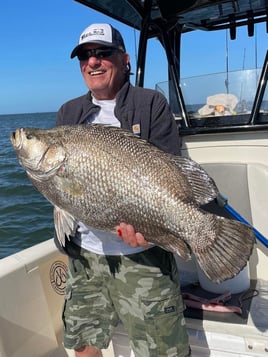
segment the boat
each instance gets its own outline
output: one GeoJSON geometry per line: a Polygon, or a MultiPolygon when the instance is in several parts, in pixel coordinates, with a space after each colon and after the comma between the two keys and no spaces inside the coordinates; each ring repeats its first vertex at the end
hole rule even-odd
{"type": "MultiPolygon", "coordinates": [[[[204,97],[194,98],[193,81],[181,76],[181,55],[184,37],[202,31],[209,36],[224,30],[231,41],[237,41],[239,29],[245,28],[249,37],[254,36],[254,29],[259,24],[268,25],[268,6],[265,0],[223,0],[219,1],[203,0],[180,1],[176,0],[76,0],[82,4],[129,26],[140,33],[135,83],[143,87],[146,74],[146,59],[150,54],[148,48],[149,41],[157,39],[166,57],[168,81],[155,87],[167,96],[178,125],[182,141],[181,154],[200,163],[215,180],[223,196],[219,203],[228,216],[251,225],[256,235],[256,242],[248,264],[235,278],[220,284],[213,284],[205,279],[194,261],[184,262],[176,257],[180,273],[181,285],[186,307],[185,316],[193,357],[244,357],[248,356],[261,357],[268,356],[268,218],[268,121],[267,98],[268,54],[264,56],[261,68],[254,68],[250,73],[242,67],[242,72],[246,74],[244,83],[238,72],[238,86],[232,86],[234,73],[228,70],[220,75],[222,87],[217,87],[211,82],[197,87],[204,97]],[[250,77],[256,82],[248,82],[250,77]],[[244,89],[250,90],[246,96],[244,89]]],[[[66,280],[67,258],[57,250],[52,239],[48,240],[0,260],[0,357],[53,357],[74,356],[74,352],[63,348],[61,314],[66,280]]],[[[109,348],[103,351],[103,357],[133,357],[123,325],[118,325],[109,348]]],[[[207,52],[207,58],[212,56],[212,52],[207,52]]]]}

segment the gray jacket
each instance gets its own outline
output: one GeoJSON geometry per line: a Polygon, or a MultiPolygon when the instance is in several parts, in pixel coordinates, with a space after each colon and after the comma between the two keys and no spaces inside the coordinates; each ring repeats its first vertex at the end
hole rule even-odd
{"type": "MultiPolygon", "coordinates": [[[[139,134],[144,139],[165,151],[174,154],[179,154],[180,150],[180,142],[177,125],[166,99],[162,94],[156,91],[139,87],[134,87],[127,81],[117,95],[116,100],[115,115],[120,122],[122,128],[135,132],[132,128],[137,127],[141,130],[139,134]]],[[[61,106],[57,114],[57,118],[56,125],[72,125],[86,123],[88,118],[94,113],[96,113],[100,108],[92,103],[91,93],[89,91],[87,94],[69,101],[61,106]]]]}

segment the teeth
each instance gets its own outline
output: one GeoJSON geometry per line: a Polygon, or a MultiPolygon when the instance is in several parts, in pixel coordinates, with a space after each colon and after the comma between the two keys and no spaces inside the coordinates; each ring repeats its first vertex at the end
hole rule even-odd
{"type": "Polygon", "coordinates": [[[93,75],[103,74],[105,72],[101,71],[91,71],[90,74],[90,75],[94,76],[93,75]]]}

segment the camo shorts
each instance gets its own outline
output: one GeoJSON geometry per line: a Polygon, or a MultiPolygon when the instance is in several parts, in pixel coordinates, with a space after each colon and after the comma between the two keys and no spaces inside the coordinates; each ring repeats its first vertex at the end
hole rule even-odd
{"type": "Polygon", "coordinates": [[[91,345],[101,349],[108,347],[114,329],[121,320],[129,337],[131,347],[137,357],[183,357],[190,356],[188,338],[183,313],[184,307],[179,286],[176,265],[172,254],[158,247],[154,247],[141,253],[124,256],[105,256],[92,253],[76,247],[75,251],[79,250],[79,258],[70,258],[63,313],[64,331],[64,344],[66,348],[76,349],[85,345],[91,345]]]}

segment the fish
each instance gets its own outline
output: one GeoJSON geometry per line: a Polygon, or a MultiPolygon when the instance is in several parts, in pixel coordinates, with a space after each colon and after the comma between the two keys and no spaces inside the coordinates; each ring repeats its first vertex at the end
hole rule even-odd
{"type": "Polygon", "coordinates": [[[136,231],[142,233],[147,241],[179,255],[182,259],[187,260],[194,256],[206,276],[212,281],[217,283],[236,276],[246,265],[251,255],[255,240],[253,229],[249,225],[205,211],[202,207],[216,199],[220,193],[215,182],[199,164],[190,158],[167,153],[130,132],[123,129],[100,124],[84,124],[71,126],[61,126],[49,129],[29,128],[19,128],[10,134],[11,141],[20,163],[34,186],[54,207],[54,220],[56,235],[63,246],[75,233],[79,223],[82,222],[90,227],[114,233],[116,226],[123,222],[133,225],[136,231]]]}

